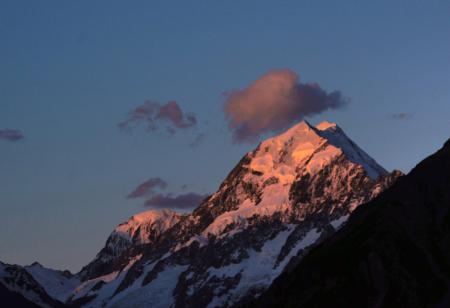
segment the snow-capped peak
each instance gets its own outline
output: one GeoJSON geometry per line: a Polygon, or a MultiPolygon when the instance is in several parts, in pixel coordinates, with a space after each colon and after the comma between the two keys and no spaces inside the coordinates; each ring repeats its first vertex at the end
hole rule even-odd
{"type": "Polygon", "coordinates": [[[329,143],[336,147],[341,149],[348,159],[364,167],[365,170],[369,176],[372,180],[376,180],[380,176],[388,174],[388,172],[382,167],[371,157],[350,139],[339,126],[335,123],[324,121],[317,125],[315,129],[320,136],[328,140],[329,143]]]}
{"type": "Polygon", "coordinates": [[[384,175],[388,173],[353,142],[336,123],[324,121],[319,124],[315,127],[306,121],[302,121],[285,132],[261,143],[257,151],[254,152],[254,157],[251,163],[252,169],[263,172],[276,169],[281,166],[285,169],[292,169],[304,165],[307,172],[313,174],[342,154],[355,163],[361,165],[373,180],[377,179],[380,175],[384,175]]]}
{"type": "Polygon", "coordinates": [[[303,120],[297,124],[286,130],[286,131],[263,142],[264,143],[275,140],[283,141],[287,141],[291,138],[308,136],[309,134],[313,133],[315,128],[310,123],[305,120],[303,120]]]}
{"type": "Polygon", "coordinates": [[[68,298],[72,291],[80,282],[78,278],[74,276],[68,271],[62,271],[50,269],[43,266],[39,262],[34,262],[33,264],[23,267],[45,290],[51,297],[63,302],[68,298]]]}
{"type": "Polygon", "coordinates": [[[113,231],[108,238],[105,246],[97,255],[91,263],[84,267],[79,274],[82,279],[88,279],[95,276],[109,274],[113,269],[106,269],[103,265],[119,257],[131,247],[141,245],[150,244],[157,240],[159,236],[179,222],[182,215],[169,209],[164,209],[160,210],[150,210],[132,216],[125,222],[118,225],[113,231]]]}
{"type": "MultiPolygon", "coordinates": [[[[245,155],[248,159],[244,161],[241,167],[242,173],[232,173],[237,179],[226,179],[227,186],[223,187],[225,193],[229,185],[236,187],[236,199],[229,202],[239,203],[239,206],[225,209],[202,233],[205,238],[208,234],[219,235],[231,224],[237,225],[254,215],[269,216],[276,212],[291,210],[291,187],[297,183],[305,176],[312,178],[326,176],[320,175],[327,166],[329,170],[333,169],[333,165],[340,161],[341,166],[346,165],[339,170],[340,174],[335,177],[329,184],[339,186],[337,182],[349,175],[350,169],[354,170],[353,176],[357,174],[373,183],[381,176],[388,173],[353,142],[345,134],[335,123],[322,122],[316,128],[306,121],[302,121],[283,133],[264,141],[253,151],[245,155]]],[[[212,204],[223,208],[223,202],[214,201],[220,194],[212,197],[212,204]]]]}
{"type": "Polygon", "coordinates": [[[316,125],[316,128],[321,131],[322,131],[330,129],[334,129],[338,127],[336,123],[325,121],[322,122],[316,125]]]}
{"type": "Polygon", "coordinates": [[[138,229],[140,233],[137,238],[141,244],[148,242],[148,234],[149,228],[158,233],[161,233],[171,227],[178,222],[181,215],[178,213],[169,209],[163,209],[161,210],[151,210],[134,215],[127,221],[117,226],[114,232],[126,238],[136,238],[136,232],[138,229]]]}
{"type": "Polygon", "coordinates": [[[180,219],[182,215],[169,209],[164,209],[160,210],[151,210],[134,215],[127,221],[117,226],[111,234],[107,241],[106,246],[107,250],[105,255],[97,256],[103,259],[108,259],[114,256],[118,256],[131,245],[141,245],[150,243],[156,240],[157,237],[177,223],[180,219]]]}
{"type": "MultiPolygon", "coordinates": [[[[37,263],[25,269],[39,281],[54,298],[67,299],[66,303],[74,306],[99,307],[217,307],[238,305],[265,290],[280,273],[299,261],[310,248],[329,236],[342,226],[355,208],[373,198],[394,182],[398,175],[394,173],[390,175],[352,141],[345,134],[335,123],[323,122],[315,127],[303,120],[285,132],[263,142],[254,150],[245,155],[220,186],[219,190],[208,198],[190,214],[182,215],[170,210],[152,210],[135,215],[116,227],[95,259],[74,276],[66,279],[58,272],[49,272],[37,263]],[[77,279],[81,282],[74,288],[73,284],[77,279]],[[67,289],[72,289],[71,295],[67,298],[67,289]]],[[[0,262],[0,276],[3,271],[0,262]]]]}

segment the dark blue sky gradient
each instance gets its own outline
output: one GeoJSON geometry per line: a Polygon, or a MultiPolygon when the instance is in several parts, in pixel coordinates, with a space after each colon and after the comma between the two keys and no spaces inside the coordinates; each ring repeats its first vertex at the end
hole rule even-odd
{"type": "Polygon", "coordinates": [[[408,171],[421,159],[441,146],[450,135],[450,2],[446,1],[228,1],[203,2],[191,1],[5,1],[0,2],[0,128],[20,129],[26,138],[15,143],[0,139],[0,261],[23,264],[37,260],[48,266],[77,270],[91,259],[102,246],[113,227],[133,214],[143,210],[141,200],[127,200],[126,196],[139,184],[152,177],[160,177],[168,183],[167,191],[176,194],[194,192],[201,194],[215,191],[220,183],[245,152],[250,150],[257,144],[233,145],[222,111],[224,91],[244,87],[272,68],[289,68],[298,73],[303,82],[318,82],[326,91],[340,90],[352,100],[345,109],[326,112],[308,120],[314,123],[325,120],[336,122],[364,149],[386,168],[408,171]],[[183,110],[195,113],[199,121],[198,128],[179,131],[172,139],[163,131],[148,133],[142,128],[127,134],[117,128],[117,123],[126,120],[127,112],[148,100],[164,103],[175,99],[183,110]],[[194,148],[188,147],[197,133],[207,133],[203,143],[194,148]],[[410,119],[395,119],[392,114],[411,113],[410,119]]]}

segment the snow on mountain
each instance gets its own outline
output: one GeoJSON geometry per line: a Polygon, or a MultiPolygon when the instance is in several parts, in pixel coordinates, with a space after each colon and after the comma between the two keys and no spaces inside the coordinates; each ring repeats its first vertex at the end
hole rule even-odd
{"type": "Polygon", "coordinates": [[[378,197],[359,208],[352,214],[347,223],[336,235],[325,241],[316,249],[301,260],[297,265],[274,282],[262,296],[248,307],[386,307],[450,307],[450,273],[449,269],[450,258],[450,138],[442,148],[419,163],[407,175],[402,177],[390,188],[381,193],[378,197]]]}
{"type": "Polygon", "coordinates": [[[256,188],[260,182],[264,187],[263,193],[256,202],[251,198],[244,199],[236,210],[226,212],[219,216],[204,230],[202,235],[212,234],[217,235],[221,233],[226,226],[232,223],[245,223],[246,219],[254,215],[271,215],[276,212],[288,209],[291,205],[289,191],[299,174],[303,172],[311,176],[315,175],[339,156],[343,155],[356,164],[362,166],[371,179],[375,181],[378,177],[388,175],[386,171],[349,139],[335,123],[322,122],[316,128],[304,121],[289,129],[286,133],[262,142],[254,152],[250,153],[251,160],[248,166],[250,171],[242,180],[256,188]]]}
{"type": "MultiPolygon", "coordinates": [[[[396,171],[390,174],[361,149],[334,123],[324,122],[314,127],[304,120],[282,134],[264,141],[254,150],[246,154],[221,184],[217,192],[205,199],[191,214],[181,215],[169,210],[145,212],[134,216],[114,230],[109,237],[104,248],[98,253],[94,260],[82,269],[75,277],[81,281],[73,290],[67,301],[69,305],[89,307],[126,307],[130,306],[173,307],[218,307],[242,304],[263,292],[280,273],[295,266],[311,247],[322,241],[343,225],[351,213],[357,206],[370,200],[392,184],[402,174],[396,171]]],[[[48,290],[56,298],[59,293],[48,290]]]]}
{"type": "Polygon", "coordinates": [[[133,216],[126,222],[121,224],[114,230],[113,234],[122,237],[135,244],[145,244],[151,242],[154,237],[161,234],[178,222],[181,215],[169,209],[162,210],[150,210],[133,216]]]}
{"type": "Polygon", "coordinates": [[[0,286],[3,286],[2,291],[3,292],[5,288],[9,294],[1,294],[5,297],[0,299],[1,305],[6,305],[5,298],[11,298],[13,294],[17,298],[11,304],[14,305],[18,304],[17,299],[23,298],[20,302],[21,305],[31,306],[31,303],[41,307],[61,307],[64,305],[52,297],[51,295],[47,293],[45,289],[27,270],[20,266],[16,265],[11,265],[0,262],[0,286]],[[27,304],[27,301],[31,302],[30,305],[27,304]]]}
{"type": "Polygon", "coordinates": [[[31,265],[23,267],[45,290],[47,294],[53,298],[58,300],[64,303],[72,293],[75,288],[80,284],[80,280],[72,275],[69,271],[60,271],[46,268],[38,263],[36,262],[31,265]]]}
{"type": "Polygon", "coordinates": [[[316,127],[320,132],[319,134],[323,137],[327,139],[330,143],[337,147],[340,147],[347,157],[354,162],[363,166],[370,177],[374,180],[378,178],[379,176],[387,174],[386,170],[376,163],[377,162],[355,144],[352,140],[347,137],[340,127],[333,123],[325,121],[320,123],[316,127]]]}
{"type": "Polygon", "coordinates": [[[111,266],[120,269],[126,266],[128,260],[121,260],[120,256],[130,248],[135,248],[142,245],[150,244],[155,241],[167,230],[177,223],[181,219],[182,215],[168,209],[162,210],[150,210],[133,216],[127,221],[117,226],[107,240],[105,247],[99,252],[94,260],[90,264],[83,268],[79,276],[84,278],[84,280],[110,274],[111,270],[111,266]]]}
{"type": "Polygon", "coordinates": [[[46,268],[36,262],[28,266],[11,265],[0,263],[0,283],[4,284],[11,292],[16,292],[35,304],[45,307],[54,307],[60,305],[68,300],[72,301],[89,296],[91,289],[112,281],[118,284],[132,263],[139,259],[139,255],[124,261],[128,266],[122,267],[118,261],[123,252],[132,247],[148,244],[155,240],[164,232],[178,222],[182,215],[170,210],[151,210],[133,216],[127,221],[117,226],[108,239],[105,246],[87,267],[90,271],[83,270],[75,276],[68,271],[60,271],[46,268]],[[119,270],[102,275],[101,272],[105,265],[112,266],[119,263],[119,270]],[[90,279],[85,278],[89,274],[97,277],[90,279]]]}
{"type": "Polygon", "coordinates": [[[401,174],[397,172],[389,174],[362,150],[334,123],[323,122],[315,127],[304,121],[280,135],[264,141],[253,151],[246,154],[221,185],[218,191],[203,201],[190,215],[178,216],[172,212],[164,216],[165,223],[155,237],[142,226],[152,226],[153,215],[137,215],[115,229],[95,261],[83,269],[81,277],[85,280],[82,293],[78,292],[73,301],[78,304],[81,299],[86,307],[141,305],[150,305],[154,307],[201,307],[228,306],[244,302],[263,292],[282,271],[292,266],[314,245],[327,237],[343,224],[357,206],[370,200],[391,184],[401,174]]]}

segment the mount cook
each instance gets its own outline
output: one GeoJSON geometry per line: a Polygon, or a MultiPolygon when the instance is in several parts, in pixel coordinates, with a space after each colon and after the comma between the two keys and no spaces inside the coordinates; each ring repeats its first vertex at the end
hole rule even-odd
{"type": "Polygon", "coordinates": [[[96,257],[77,274],[46,269],[38,264],[24,267],[0,263],[0,292],[12,302],[17,298],[35,306],[51,307],[68,306],[99,307],[225,307],[245,304],[261,294],[270,286],[274,279],[287,269],[294,268],[308,251],[339,229],[358,206],[371,200],[395,182],[402,174],[398,170],[389,173],[362,150],[335,123],[323,122],[314,127],[306,121],[302,121],[282,134],[264,141],[254,150],[246,154],[219,187],[218,191],[208,197],[190,214],[180,214],[170,210],[152,210],[135,215],[115,228],[96,257]]]}

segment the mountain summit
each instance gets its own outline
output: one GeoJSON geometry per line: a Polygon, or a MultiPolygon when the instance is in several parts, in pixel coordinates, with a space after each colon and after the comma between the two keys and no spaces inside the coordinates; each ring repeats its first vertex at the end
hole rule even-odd
{"type": "Polygon", "coordinates": [[[439,151],[422,161],[407,175],[399,179],[393,186],[382,193],[375,199],[357,209],[345,227],[314,249],[291,271],[285,273],[275,280],[272,286],[253,306],[258,307],[444,307],[450,307],[450,236],[450,139],[439,151]]]}
{"type": "Polygon", "coordinates": [[[226,178],[215,193],[205,199],[191,214],[181,215],[171,211],[152,211],[136,215],[115,229],[96,258],[73,278],[82,281],[65,300],[66,304],[99,307],[104,305],[117,307],[138,306],[165,307],[215,307],[239,305],[262,293],[280,273],[296,265],[310,248],[327,238],[343,225],[352,211],[361,204],[370,200],[392,184],[400,174],[396,171],[390,174],[354,143],[335,123],[323,122],[315,127],[304,120],[282,134],[264,141],[254,150],[246,154],[226,178]]]}

